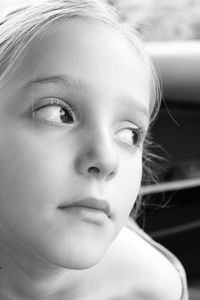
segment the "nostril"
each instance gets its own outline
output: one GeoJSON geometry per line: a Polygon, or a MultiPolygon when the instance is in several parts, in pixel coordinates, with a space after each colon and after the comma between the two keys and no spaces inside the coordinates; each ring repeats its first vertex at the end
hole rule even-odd
{"type": "Polygon", "coordinates": [[[115,172],[114,171],[110,172],[109,177],[109,178],[113,178],[115,176],[115,172]]]}
{"type": "MultiPolygon", "coordinates": [[[[94,167],[89,167],[88,169],[88,173],[93,175],[96,176],[94,175],[99,176],[100,176],[101,171],[102,170],[97,167],[92,166],[94,167]]],[[[110,179],[115,176],[115,172],[113,171],[108,174],[107,175],[108,179],[110,179]]],[[[103,174],[102,175],[103,177],[103,174]]]]}
{"type": "Polygon", "coordinates": [[[100,172],[100,170],[96,167],[90,167],[88,170],[89,173],[99,174],[100,172]]]}

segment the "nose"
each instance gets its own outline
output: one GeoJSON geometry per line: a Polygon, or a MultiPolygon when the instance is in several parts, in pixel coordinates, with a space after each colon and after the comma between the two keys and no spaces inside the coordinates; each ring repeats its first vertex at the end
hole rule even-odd
{"type": "Polygon", "coordinates": [[[75,166],[77,172],[87,177],[109,180],[113,178],[117,173],[119,161],[116,149],[114,143],[108,136],[103,135],[93,135],[87,134],[84,144],[80,149],[76,159],[75,166]]]}

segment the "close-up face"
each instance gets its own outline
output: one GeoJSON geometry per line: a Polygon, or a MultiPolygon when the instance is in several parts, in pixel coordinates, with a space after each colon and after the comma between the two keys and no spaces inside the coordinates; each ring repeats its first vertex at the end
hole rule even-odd
{"type": "Polygon", "coordinates": [[[149,121],[149,95],[148,76],[143,63],[130,44],[117,32],[101,22],[74,19],[56,23],[31,41],[24,53],[13,67],[9,77],[0,87],[0,233],[0,239],[6,238],[14,250],[15,243],[20,244],[23,249],[52,264],[68,268],[87,268],[98,262],[120,230],[125,224],[139,192],[142,172],[142,148],[149,121]]]}

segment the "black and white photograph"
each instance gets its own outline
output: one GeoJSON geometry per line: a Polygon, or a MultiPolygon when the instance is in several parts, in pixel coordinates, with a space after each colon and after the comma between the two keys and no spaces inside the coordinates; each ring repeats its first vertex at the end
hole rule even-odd
{"type": "Polygon", "coordinates": [[[200,300],[200,264],[199,260],[200,246],[200,140],[198,136],[200,125],[200,1],[195,0],[0,0],[0,300],[200,300]]]}

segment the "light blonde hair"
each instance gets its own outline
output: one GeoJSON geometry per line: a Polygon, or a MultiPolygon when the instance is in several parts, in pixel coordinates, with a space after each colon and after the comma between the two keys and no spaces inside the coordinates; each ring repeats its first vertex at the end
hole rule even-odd
{"type": "MultiPolygon", "coordinates": [[[[18,2],[17,7],[10,7],[0,19],[0,80],[6,77],[7,73],[11,70],[13,65],[23,53],[29,43],[37,35],[54,22],[64,19],[77,18],[96,20],[100,21],[117,30],[132,44],[133,48],[144,63],[149,77],[149,83],[151,96],[150,103],[150,123],[151,125],[156,116],[160,105],[161,94],[159,81],[151,60],[146,52],[135,26],[126,23],[121,21],[115,4],[116,0],[33,0],[26,0],[18,2]]],[[[153,178],[150,166],[152,162],[150,152],[148,148],[150,143],[146,142],[143,152],[143,178],[153,178]]]]}

